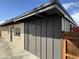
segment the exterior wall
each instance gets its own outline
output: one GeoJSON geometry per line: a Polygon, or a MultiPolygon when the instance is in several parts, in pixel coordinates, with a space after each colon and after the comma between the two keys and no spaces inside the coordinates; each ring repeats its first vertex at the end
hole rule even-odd
{"type": "Polygon", "coordinates": [[[54,21],[54,31],[53,29],[54,35],[54,39],[53,37],[54,41],[54,48],[53,46],[54,50],[53,49],[54,52],[54,58],[52,59],[62,59],[62,50],[61,52],[62,48],[61,44],[62,40],[61,42],[62,34],[62,17],[57,17],[57,15],[54,21]]]}
{"type": "Polygon", "coordinates": [[[13,51],[13,53],[16,52],[16,53],[22,50],[24,50],[24,23],[21,23],[17,24],[1,27],[6,29],[7,26],[7,30],[2,29],[1,32],[2,38],[8,42],[9,42],[11,47],[13,51]],[[15,28],[16,28],[19,27],[20,29],[20,37],[16,36],[14,36],[14,32],[15,28]],[[12,30],[12,41],[11,38],[11,30],[12,30]],[[11,28],[12,28],[12,29],[11,29],[11,28]]]}
{"type": "Polygon", "coordinates": [[[19,23],[21,24],[15,24],[14,27],[15,28],[19,27],[20,29],[20,34],[21,32],[20,37],[16,36],[14,36],[14,31],[13,34],[12,36],[13,36],[12,40],[14,40],[10,43],[14,46],[12,46],[13,50],[18,52],[22,50],[24,50],[24,23],[19,23]]]}
{"type": "Polygon", "coordinates": [[[24,48],[33,54],[39,57],[41,58],[39,59],[62,59],[62,53],[61,49],[62,51],[61,43],[61,39],[62,31],[70,31],[70,24],[74,25],[68,21],[60,16],[56,15],[53,15],[53,17],[43,19],[32,21],[32,20],[28,22],[16,24],[8,26],[2,27],[5,28],[9,28],[5,30],[1,30],[1,34],[5,41],[6,40],[8,42],[10,42],[10,45],[13,51],[14,54],[14,52],[16,53],[22,50],[24,50],[24,48]],[[20,37],[14,36],[14,29],[16,28],[19,27],[20,29],[21,35],[20,37]],[[12,43],[11,40],[11,30],[12,32],[12,43]],[[11,29],[12,27],[12,31],[11,29]]]}
{"type": "Polygon", "coordinates": [[[69,32],[71,27],[72,29],[75,25],[66,19],[64,18],[62,18],[62,31],[69,32]],[[71,25],[71,26],[70,27],[70,25],[71,25]]]}
{"type": "Polygon", "coordinates": [[[26,45],[24,45],[26,50],[27,50],[33,54],[39,57],[41,58],[39,59],[61,59],[62,55],[61,57],[61,39],[60,41],[61,37],[61,27],[62,29],[61,24],[62,26],[61,22],[61,20],[62,22],[61,17],[56,15],[57,16],[55,16],[48,18],[38,20],[31,22],[26,22],[25,25],[25,42],[24,40],[25,44],[26,45]]]}
{"type": "Polygon", "coordinates": [[[1,36],[1,26],[0,28],[0,38],[1,36]]]}
{"type": "Polygon", "coordinates": [[[6,27],[1,27],[1,37],[8,42],[10,42],[10,34],[9,29],[10,31],[9,26],[4,26],[6,27]]]}
{"type": "Polygon", "coordinates": [[[62,59],[62,43],[61,45],[62,41],[61,39],[55,39],[54,42],[54,59],[62,59]]]}

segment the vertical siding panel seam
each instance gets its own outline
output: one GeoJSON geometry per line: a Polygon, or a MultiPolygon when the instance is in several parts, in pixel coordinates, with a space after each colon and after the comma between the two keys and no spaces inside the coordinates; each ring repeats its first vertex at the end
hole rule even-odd
{"type": "Polygon", "coordinates": [[[37,25],[35,21],[35,53],[37,56],[37,45],[36,34],[37,29],[36,26],[37,25]]]}
{"type": "Polygon", "coordinates": [[[61,18],[61,22],[60,20],[61,28],[61,59],[62,57],[62,16],[61,18]]]}
{"type": "Polygon", "coordinates": [[[46,59],[47,59],[47,19],[46,21],[46,59]]]}
{"type": "MultiPolygon", "coordinates": [[[[25,39],[25,35],[24,32],[22,33],[24,34],[23,43],[23,49],[25,49],[24,44],[25,44],[24,39],[25,39]]],[[[24,24],[26,23],[23,23],[23,31],[24,31],[25,28],[24,24]]]]}
{"type": "Polygon", "coordinates": [[[66,18],[65,21],[65,33],[67,31],[66,28],[66,18]]]}
{"type": "Polygon", "coordinates": [[[65,18],[64,21],[64,31],[66,31],[65,28],[65,18]]]}
{"type": "MultiPolygon", "coordinates": [[[[54,59],[54,21],[53,23],[53,59],[54,59]]],[[[53,19],[55,20],[55,16],[53,19]]]]}
{"type": "Polygon", "coordinates": [[[62,20],[64,21],[62,21],[64,25],[64,32],[65,30],[65,19],[63,18],[62,20]]]}
{"type": "Polygon", "coordinates": [[[40,21],[40,59],[42,59],[42,23],[41,22],[43,21],[40,21]]]}
{"type": "Polygon", "coordinates": [[[29,23],[27,23],[27,49],[29,52],[29,23]]]}
{"type": "Polygon", "coordinates": [[[29,38],[28,35],[29,37],[28,32],[28,23],[26,21],[24,24],[24,43],[25,43],[24,46],[27,45],[25,48],[27,51],[29,46],[28,44],[29,40],[27,39],[29,38]],[[25,41],[26,39],[27,41],[26,43],[25,41]]]}
{"type": "Polygon", "coordinates": [[[25,21],[24,23],[24,50],[25,48],[25,21]]]}
{"type": "Polygon", "coordinates": [[[67,30],[67,20],[65,18],[66,26],[66,32],[67,30]]]}
{"type": "MultiPolygon", "coordinates": [[[[40,33],[41,31],[40,31],[40,28],[41,28],[40,24],[37,27],[39,26],[39,37],[40,37],[39,39],[41,39],[41,37],[40,36],[42,35],[40,33]]],[[[39,49],[41,49],[40,46],[39,46],[39,49]]],[[[40,52],[39,52],[39,56],[40,56],[40,52]]],[[[37,22],[40,23],[40,21],[37,22]]],[[[40,42],[39,42],[39,45],[40,45],[40,42]]],[[[38,33],[38,32],[37,32],[38,33]]],[[[40,40],[41,41],[41,40],[40,40]]]]}

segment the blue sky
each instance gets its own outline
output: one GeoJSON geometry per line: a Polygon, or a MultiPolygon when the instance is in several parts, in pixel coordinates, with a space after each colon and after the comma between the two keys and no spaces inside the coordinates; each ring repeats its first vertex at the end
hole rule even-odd
{"type": "MultiPolygon", "coordinates": [[[[49,1],[51,0],[0,0],[0,23],[4,22],[4,21],[15,17],[25,12],[27,12],[32,9],[40,5],[49,1]]],[[[78,24],[79,22],[79,0],[59,0],[62,4],[67,10],[70,14],[75,20],[78,24]]]]}
{"type": "Polygon", "coordinates": [[[76,22],[79,26],[79,0],[61,0],[62,4],[72,17],[76,22]]]}

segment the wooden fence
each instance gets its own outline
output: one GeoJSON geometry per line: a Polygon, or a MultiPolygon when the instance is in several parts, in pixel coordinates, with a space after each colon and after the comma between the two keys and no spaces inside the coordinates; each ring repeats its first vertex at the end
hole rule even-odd
{"type": "Polygon", "coordinates": [[[62,48],[62,54],[63,52],[62,56],[62,59],[79,59],[79,33],[77,32],[67,32],[63,33],[62,48]]]}

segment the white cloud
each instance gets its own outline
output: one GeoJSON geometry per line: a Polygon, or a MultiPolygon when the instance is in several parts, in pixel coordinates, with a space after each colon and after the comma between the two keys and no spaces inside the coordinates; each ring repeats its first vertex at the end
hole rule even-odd
{"type": "Polygon", "coordinates": [[[78,25],[79,25],[79,12],[76,13],[71,15],[74,20],[75,20],[78,25]]]}
{"type": "Polygon", "coordinates": [[[75,10],[74,11],[74,6],[75,7],[79,8],[79,2],[74,2],[76,3],[72,2],[70,3],[66,3],[62,5],[67,9],[67,10],[71,8],[73,8],[73,10],[70,11],[74,13],[70,15],[73,16],[71,17],[75,20],[78,25],[79,25],[79,12],[75,10]]]}
{"type": "Polygon", "coordinates": [[[6,21],[0,21],[0,24],[4,23],[6,21]]]}
{"type": "Polygon", "coordinates": [[[73,4],[74,3],[65,3],[67,4],[63,4],[63,5],[66,9],[70,8],[73,4]]]}
{"type": "Polygon", "coordinates": [[[73,3],[75,2],[70,2],[72,3],[66,3],[62,5],[67,9],[71,8],[72,7],[79,7],[79,2],[73,3]]]}

